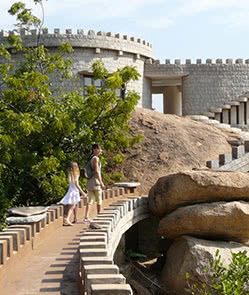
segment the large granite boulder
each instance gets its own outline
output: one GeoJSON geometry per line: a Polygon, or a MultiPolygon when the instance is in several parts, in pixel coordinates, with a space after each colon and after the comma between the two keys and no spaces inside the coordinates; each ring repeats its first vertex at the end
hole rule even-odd
{"type": "Polygon", "coordinates": [[[188,171],[170,174],[164,177],[159,178],[153,187],[149,190],[149,205],[152,213],[158,216],[163,216],[167,213],[171,212],[180,207],[197,203],[222,201],[249,200],[249,175],[245,173],[239,172],[216,171],[208,170],[198,171],[192,170],[194,171],[188,171]]]}
{"type": "Polygon", "coordinates": [[[246,250],[249,254],[249,248],[238,243],[234,242],[211,241],[203,240],[187,236],[183,236],[174,242],[167,253],[166,263],[161,274],[161,282],[167,290],[171,290],[172,294],[179,295],[190,294],[185,292],[185,288],[187,288],[186,277],[186,273],[189,273],[191,282],[206,282],[208,276],[205,270],[209,265],[209,261],[214,258],[217,250],[218,249],[221,256],[221,260],[224,266],[229,265],[232,260],[232,252],[237,253],[246,250]]]}
{"type": "Polygon", "coordinates": [[[232,202],[222,202],[198,204],[179,208],[173,212],[161,219],[159,224],[158,231],[159,234],[164,236],[169,239],[174,239],[183,235],[189,235],[202,238],[224,240],[230,240],[240,242],[247,242],[249,239],[249,202],[239,201],[232,202]]]}

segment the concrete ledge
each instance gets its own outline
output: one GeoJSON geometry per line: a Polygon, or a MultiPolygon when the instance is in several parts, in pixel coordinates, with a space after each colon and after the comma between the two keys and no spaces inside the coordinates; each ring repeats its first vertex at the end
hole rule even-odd
{"type": "Polygon", "coordinates": [[[87,283],[86,290],[87,288],[87,293],[90,294],[91,290],[91,285],[96,284],[125,284],[126,282],[126,278],[121,274],[88,274],[86,279],[87,283]]]}
{"type": "Polygon", "coordinates": [[[100,265],[107,264],[113,264],[113,262],[112,258],[105,256],[107,257],[103,257],[94,256],[90,257],[81,257],[81,263],[80,270],[82,267],[82,265],[91,265],[102,264],[100,265]]]}
{"type": "Polygon", "coordinates": [[[133,293],[131,288],[130,285],[126,284],[94,284],[90,286],[91,294],[92,295],[111,295],[109,294],[116,295],[132,295],[133,293]]]}
{"type": "Polygon", "coordinates": [[[114,183],[114,187],[120,187],[124,188],[126,193],[132,193],[132,194],[136,193],[136,190],[141,184],[137,182],[122,182],[118,183],[114,183]]]}
{"type": "Polygon", "coordinates": [[[229,104],[231,106],[236,106],[240,105],[240,102],[238,101],[231,101],[226,104],[229,104]]]}
{"type": "Polygon", "coordinates": [[[221,113],[222,112],[222,108],[220,107],[211,107],[210,110],[210,112],[215,113],[221,113]]]}
{"type": "Polygon", "coordinates": [[[106,264],[100,265],[94,264],[96,265],[84,265],[83,268],[85,274],[117,274],[119,273],[119,269],[117,265],[110,264],[112,265],[106,264]]]}

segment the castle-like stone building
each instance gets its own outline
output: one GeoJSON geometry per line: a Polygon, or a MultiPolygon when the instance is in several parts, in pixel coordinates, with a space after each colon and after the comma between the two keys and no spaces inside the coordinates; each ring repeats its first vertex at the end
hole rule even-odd
{"type": "MultiPolygon", "coordinates": [[[[233,103],[233,101],[244,96],[249,89],[249,59],[244,61],[240,59],[235,60],[229,59],[225,61],[218,59],[214,61],[208,59],[204,62],[198,58],[194,64],[188,58],[183,65],[180,60],[175,60],[173,64],[167,59],[164,65],[154,59],[152,52],[152,45],[144,40],[119,34],[97,32],[90,30],[85,33],[81,29],[74,33],[68,28],[63,34],[59,29],[55,29],[53,33],[49,33],[48,30],[44,30],[40,38],[40,43],[44,45],[52,51],[56,51],[59,45],[65,42],[70,42],[74,50],[72,57],[72,66],[73,74],[80,78],[66,85],[68,90],[94,83],[91,77],[91,66],[94,61],[101,59],[110,72],[127,65],[136,67],[141,76],[140,80],[130,83],[129,89],[136,90],[141,97],[138,106],[152,109],[152,94],[163,94],[163,107],[164,113],[183,115],[193,115],[208,114],[212,117],[216,117],[217,111],[221,114],[224,108],[231,110],[232,106],[238,107],[238,103],[233,103]]],[[[32,30],[29,34],[23,30],[21,33],[25,46],[35,46],[37,41],[37,30],[32,30]]],[[[243,114],[243,118],[247,118],[249,114],[245,105],[234,111],[243,114]]],[[[0,33],[0,43],[5,43],[9,33],[2,31],[0,33]]],[[[229,118],[226,123],[231,123],[231,113],[229,118]]]]}

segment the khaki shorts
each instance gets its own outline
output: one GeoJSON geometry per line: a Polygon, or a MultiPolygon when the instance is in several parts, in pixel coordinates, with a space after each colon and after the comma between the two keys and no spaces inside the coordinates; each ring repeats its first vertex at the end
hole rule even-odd
{"type": "Polygon", "coordinates": [[[88,202],[91,206],[94,202],[97,202],[98,205],[101,205],[102,203],[102,192],[101,190],[95,191],[97,190],[88,190],[88,202]]]}

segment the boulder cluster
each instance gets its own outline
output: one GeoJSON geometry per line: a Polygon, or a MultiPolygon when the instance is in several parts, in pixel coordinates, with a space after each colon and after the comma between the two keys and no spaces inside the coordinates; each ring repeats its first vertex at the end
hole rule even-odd
{"type": "Polygon", "coordinates": [[[158,232],[163,238],[169,240],[171,246],[166,252],[166,262],[163,268],[161,276],[161,281],[165,288],[180,295],[186,294],[187,283],[186,280],[186,273],[189,273],[191,282],[197,282],[201,283],[206,281],[207,275],[204,270],[209,264],[210,259],[213,259],[217,250],[219,250],[223,264],[228,265],[231,261],[232,257],[232,253],[237,253],[244,250],[249,251],[249,174],[240,172],[205,170],[193,170],[177,173],[173,173],[159,179],[150,190],[149,195],[149,202],[150,208],[153,214],[160,217],[158,232]]]}

